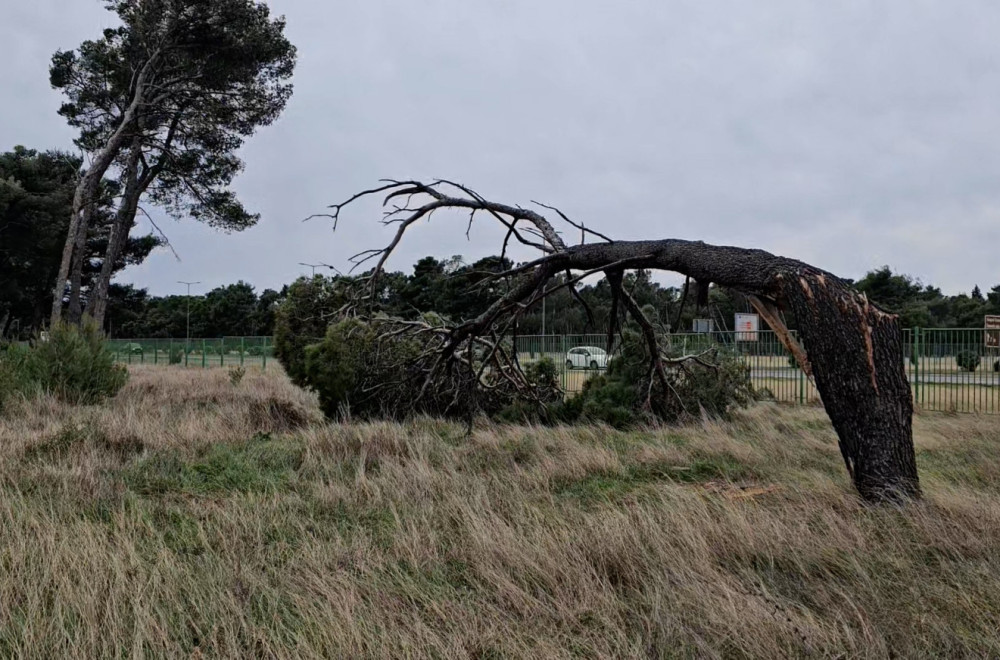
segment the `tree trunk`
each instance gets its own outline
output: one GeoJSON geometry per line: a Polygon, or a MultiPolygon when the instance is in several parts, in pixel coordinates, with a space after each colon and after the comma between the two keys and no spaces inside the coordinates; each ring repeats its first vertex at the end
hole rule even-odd
{"type": "Polygon", "coordinates": [[[91,221],[93,215],[94,205],[90,204],[84,208],[74,242],[74,251],[71,263],[70,282],[70,295],[67,310],[68,321],[73,324],[79,324],[82,317],[82,304],[81,297],[82,273],[86,258],[86,247],[91,221]]]}
{"type": "MultiPolygon", "coordinates": [[[[61,319],[66,283],[70,276],[70,270],[75,253],[80,253],[81,240],[77,237],[82,236],[85,243],[90,214],[98,203],[98,195],[101,181],[126,142],[130,137],[144,99],[146,81],[156,57],[155,53],[145,64],[136,79],[135,92],[130,104],[122,116],[121,123],[105,144],[96,154],[92,163],[80,179],[75,190],[70,221],[54,289],[50,323],[55,326],[61,319]]],[[[79,284],[75,289],[79,292],[79,284]]],[[[82,252],[79,258],[83,259],[82,252]]]]}
{"type": "MultiPolygon", "coordinates": [[[[343,207],[364,196],[387,193],[384,203],[406,196],[407,204],[383,216],[397,227],[393,240],[384,249],[364,251],[354,259],[356,265],[378,258],[368,286],[373,297],[378,275],[409,227],[441,208],[466,209],[492,216],[508,229],[503,251],[511,237],[544,253],[540,258],[497,275],[515,279],[511,289],[476,318],[453,328],[438,360],[452,358],[456,349],[470,338],[503,335],[525,309],[546,295],[547,284],[559,273],[604,274],[613,286],[618,273],[624,270],[653,269],[682,273],[706,292],[711,282],[744,293],[767,312],[766,317],[792,353],[801,357],[805,371],[812,374],[839,439],[841,453],[857,491],[868,501],[903,501],[920,495],[912,435],[912,397],[906,373],[898,318],[879,309],[838,277],[799,261],[756,250],[675,239],[619,242],[574,222],[557,209],[547,206],[573,227],[607,242],[566,246],[547,219],[528,209],[490,202],[461,184],[440,180],[428,185],[420,181],[388,181],[378,187],[358,193],[343,203],[331,206],[335,224],[343,207]],[[793,311],[805,346],[804,352],[782,325],[776,306],[793,311]],[[417,206],[412,198],[423,195],[429,200],[417,206]],[[459,197],[444,193],[449,188],[461,191],[459,197]]],[[[629,313],[641,324],[649,324],[639,307],[624,297],[629,313]]],[[[655,371],[659,350],[655,333],[646,333],[652,349],[651,374],[655,371]]]]}
{"type": "MultiPolygon", "coordinates": [[[[837,277],[805,263],[761,251],[669,239],[660,241],[619,242],[571,247],[564,253],[572,269],[587,270],[633,258],[628,268],[653,268],[676,271],[703,282],[712,282],[772,301],[791,310],[795,314],[817,388],[836,432],[847,469],[860,495],[871,501],[896,500],[920,496],[912,434],[912,396],[905,370],[901,332],[897,317],[879,309],[837,277]]],[[[549,258],[556,264],[559,255],[549,258]]]]}
{"type": "Polygon", "coordinates": [[[785,298],[796,317],[817,386],[826,410],[838,435],[840,448],[848,471],[860,495],[871,501],[892,500],[920,496],[912,433],[913,404],[911,388],[906,375],[902,336],[897,317],[881,311],[862,296],[852,291],[850,295],[822,274],[804,274],[797,283],[789,283],[785,298]]]}
{"type": "Polygon", "coordinates": [[[103,327],[104,319],[107,309],[108,293],[115,265],[125,245],[137,212],[139,199],[143,192],[140,179],[140,169],[141,143],[137,138],[132,145],[124,172],[125,184],[124,192],[109,233],[108,244],[100,272],[93,286],[90,296],[89,313],[99,327],[103,327]]]}

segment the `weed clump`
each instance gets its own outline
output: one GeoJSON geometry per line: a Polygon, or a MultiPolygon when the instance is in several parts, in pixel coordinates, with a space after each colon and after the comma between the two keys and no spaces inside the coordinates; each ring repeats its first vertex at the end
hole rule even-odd
{"type": "Polygon", "coordinates": [[[238,387],[246,373],[245,367],[239,366],[237,367],[231,367],[228,372],[229,381],[233,387],[238,387]]]}

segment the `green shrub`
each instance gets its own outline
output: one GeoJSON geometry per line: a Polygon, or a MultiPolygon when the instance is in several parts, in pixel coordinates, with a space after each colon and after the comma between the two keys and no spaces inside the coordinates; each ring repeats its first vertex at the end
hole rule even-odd
{"type": "Polygon", "coordinates": [[[24,367],[28,372],[28,378],[36,382],[41,389],[71,403],[90,404],[115,395],[126,383],[128,376],[126,368],[115,363],[115,356],[107,347],[101,330],[92,321],[88,320],[80,327],[68,324],[59,324],[51,329],[47,341],[39,341],[26,353],[24,367]]]}
{"type": "MultiPolygon", "coordinates": [[[[673,422],[687,416],[725,417],[732,408],[746,405],[755,399],[748,366],[733,354],[717,348],[698,360],[687,360],[680,364],[666,364],[665,369],[668,386],[666,393],[655,375],[650,381],[648,348],[643,338],[636,332],[626,331],[619,355],[610,361],[607,371],[586,381],[581,392],[540,412],[539,421],[568,423],[598,422],[621,428],[654,421],[673,422]]],[[[671,351],[665,358],[681,358],[680,351],[671,351]]]]}
{"type": "Polygon", "coordinates": [[[956,355],[956,363],[959,368],[966,371],[973,372],[979,367],[981,361],[981,357],[976,351],[967,349],[958,352],[956,355]]]}
{"type": "Polygon", "coordinates": [[[554,360],[549,357],[544,357],[539,360],[528,365],[525,370],[526,379],[535,386],[547,392],[554,392],[558,390],[559,384],[559,372],[554,360]]]}
{"type": "Polygon", "coordinates": [[[350,318],[331,325],[322,341],[305,347],[301,380],[318,394],[321,407],[328,417],[337,418],[348,413],[363,418],[389,417],[394,419],[406,415],[406,409],[420,394],[419,376],[411,364],[421,352],[422,344],[415,339],[402,337],[387,340],[379,339],[377,327],[358,319],[350,318]]]}
{"type": "MultiPolygon", "coordinates": [[[[347,301],[346,282],[317,276],[311,279],[301,278],[289,287],[286,297],[276,310],[275,317],[274,354],[282,365],[293,382],[301,386],[306,385],[306,346],[321,341],[326,334],[327,327],[338,311],[347,301]]],[[[249,351],[251,355],[260,355],[264,352],[260,346],[253,346],[249,351]]]]}
{"type": "Polygon", "coordinates": [[[0,413],[12,399],[21,396],[29,396],[38,389],[37,383],[31,376],[28,361],[30,351],[25,347],[15,344],[0,348],[0,413]]]}
{"type": "Polygon", "coordinates": [[[168,358],[168,363],[172,365],[182,364],[184,354],[183,349],[179,348],[172,348],[169,353],[168,358]]]}
{"type": "MultiPolygon", "coordinates": [[[[560,395],[554,384],[557,373],[554,364],[547,360],[529,368],[527,392],[515,387],[519,376],[493,364],[487,369],[474,358],[470,363],[468,344],[459,345],[451,361],[439,361],[440,351],[448,340],[448,334],[424,328],[414,333],[414,327],[389,318],[362,319],[348,318],[332,324],[321,341],[306,347],[302,383],[317,393],[324,413],[330,418],[343,418],[346,414],[363,419],[380,418],[401,419],[414,414],[465,419],[478,414],[493,416],[519,399],[555,401],[560,395]],[[428,374],[433,374],[432,382],[427,382],[428,374]]],[[[429,324],[441,320],[423,318],[429,324]]]]}

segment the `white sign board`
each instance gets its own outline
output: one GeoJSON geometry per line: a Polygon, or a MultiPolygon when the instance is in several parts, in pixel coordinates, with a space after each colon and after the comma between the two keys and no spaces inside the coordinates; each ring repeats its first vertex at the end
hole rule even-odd
{"type": "Polygon", "coordinates": [[[692,328],[694,333],[705,334],[713,332],[714,324],[711,319],[693,319],[692,328]]]}
{"type": "Polygon", "coordinates": [[[749,342],[754,342],[758,341],[759,318],[757,314],[737,313],[735,316],[735,321],[736,341],[749,342]]]}
{"type": "Polygon", "coordinates": [[[1000,348],[1000,316],[996,315],[986,315],[984,325],[985,330],[984,335],[984,342],[986,347],[995,348],[1000,348]]]}

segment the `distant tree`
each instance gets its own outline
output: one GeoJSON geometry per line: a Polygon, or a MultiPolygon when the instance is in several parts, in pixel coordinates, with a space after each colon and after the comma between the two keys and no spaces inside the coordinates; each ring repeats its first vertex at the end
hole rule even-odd
{"type": "Polygon", "coordinates": [[[265,289],[258,298],[254,312],[250,334],[254,336],[268,336],[273,335],[274,331],[275,314],[282,298],[280,293],[272,289],[265,289]]]}
{"type": "Polygon", "coordinates": [[[441,303],[446,297],[446,285],[445,262],[429,256],[421,259],[414,265],[413,274],[400,292],[400,302],[406,318],[413,318],[420,313],[430,311],[438,311],[442,307],[441,303]]]}
{"type": "Polygon", "coordinates": [[[235,336],[245,336],[253,334],[253,325],[258,303],[253,287],[246,282],[240,281],[235,284],[214,289],[204,296],[205,310],[207,314],[205,336],[212,337],[235,336]]]}
{"type": "Polygon", "coordinates": [[[973,289],[971,294],[971,298],[979,302],[984,302],[985,298],[982,293],[978,285],[975,285],[973,289]]]}
{"type": "Polygon", "coordinates": [[[919,281],[907,275],[895,274],[888,265],[879,269],[871,271],[855,284],[856,289],[889,311],[898,314],[902,327],[912,327],[938,325],[939,314],[951,311],[935,304],[944,298],[941,291],[933,287],[924,285],[919,281]]]}
{"type": "MultiPolygon", "coordinates": [[[[20,336],[29,335],[41,327],[51,303],[51,283],[58,269],[63,240],[69,223],[74,189],[80,176],[81,159],[59,151],[41,152],[17,146],[13,151],[0,154],[0,335],[13,327],[20,336]]],[[[92,212],[92,223],[84,243],[84,267],[81,272],[82,284],[88,287],[103,267],[114,274],[129,264],[141,263],[161,241],[154,236],[145,236],[127,240],[114,262],[104,263],[105,251],[112,221],[113,198],[118,188],[111,182],[102,182],[98,205],[92,212]]]]}
{"type": "MultiPolygon", "coordinates": [[[[238,230],[254,224],[258,216],[248,213],[227,186],[243,166],[236,153],[248,135],[277,119],[291,93],[290,79],[295,63],[295,49],[284,36],[284,19],[271,19],[266,4],[250,0],[105,0],[105,6],[119,16],[121,26],[105,30],[100,40],[84,42],[76,51],[59,51],[52,57],[51,84],[69,97],[59,112],[81,132],[76,144],[91,156],[91,164],[75,188],[71,217],[53,291],[52,322],[59,321],[67,279],[70,283],[69,315],[74,319],[80,315],[85,239],[98,193],[98,182],[114,166],[118,167],[122,194],[107,245],[107,264],[116,262],[144,194],[175,216],[187,215],[228,230],[238,230]]],[[[111,272],[102,268],[92,295],[90,314],[100,321],[105,313],[111,272]]]]}

